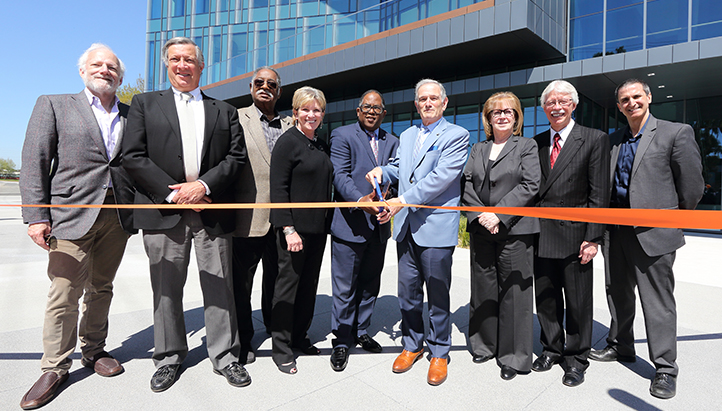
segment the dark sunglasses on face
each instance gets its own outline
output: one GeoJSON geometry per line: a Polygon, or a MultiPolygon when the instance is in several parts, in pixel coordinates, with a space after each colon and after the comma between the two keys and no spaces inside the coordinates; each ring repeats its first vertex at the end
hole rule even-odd
{"type": "Polygon", "coordinates": [[[269,89],[274,90],[278,87],[277,83],[273,80],[267,79],[269,80],[260,79],[258,78],[254,80],[253,79],[253,83],[256,88],[258,88],[262,87],[265,83],[269,89]]]}

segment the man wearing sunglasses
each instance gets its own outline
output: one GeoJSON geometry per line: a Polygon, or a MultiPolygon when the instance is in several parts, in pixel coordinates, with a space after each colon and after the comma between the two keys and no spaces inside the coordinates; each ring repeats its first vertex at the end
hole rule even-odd
{"type": "MultiPolygon", "coordinates": [[[[378,207],[335,208],[331,227],[332,241],[332,330],[336,337],[333,341],[334,346],[330,361],[334,371],[343,371],[348,363],[349,349],[358,344],[366,351],[377,353],[383,348],[367,333],[379,288],[387,241],[390,236],[390,224],[379,224],[376,217],[378,207]]],[[[355,202],[377,201],[379,197],[369,192],[369,186],[365,178],[366,173],[378,166],[386,165],[395,154],[399,143],[399,139],[379,127],[387,113],[382,95],[374,90],[368,90],[362,96],[356,111],[359,122],[334,129],[331,135],[331,159],[334,169],[335,201],[355,202]]]]}
{"type": "MultiPolygon", "coordinates": [[[[263,273],[261,309],[266,330],[270,330],[273,292],[278,269],[275,235],[269,221],[270,209],[243,209],[236,212],[236,228],[233,239],[233,277],[235,300],[241,349],[240,363],[251,363],[255,361],[255,354],[251,346],[254,329],[251,315],[252,311],[250,299],[254,275],[259,262],[263,260],[263,273]]],[[[271,153],[278,137],[293,125],[291,117],[277,113],[275,106],[282,92],[280,75],[274,69],[264,66],[255,70],[249,85],[253,104],[238,110],[239,120],[244,132],[249,162],[238,177],[235,189],[235,201],[239,203],[270,203],[270,194],[269,182],[271,153]]]]}

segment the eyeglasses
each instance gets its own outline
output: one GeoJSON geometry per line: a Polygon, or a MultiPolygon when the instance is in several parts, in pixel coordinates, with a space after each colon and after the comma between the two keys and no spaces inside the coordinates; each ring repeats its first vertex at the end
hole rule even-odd
{"type": "Polygon", "coordinates": [[[491,113],[491,117],[494,118],[498,118],[502,116],[509,117],[514,117],[515,115],[515,111],[511,109],[498,110],[497,108],[497,110],[493,110],[491,113]]]}
{"type": "Polygon", "coordinates": [[[278,85],[274,80],[268,79],[263,79],[257,78],[253,80],[253,83],[256,88],[258,88],[262,87],[265,83],[269,89],[274,90],[278,87],[278,85]]]}
{"type": "Polygon", "coordinates": [[[373,106],[368,104],[364,104],[360,106],[359,107],[363,113],[367,114],[371,112],[375,114],[379,115],[383,112],[384,108],[380,106],[375,105],[373,106]]]}
{"type": "Polygon", "coordinates": [[[570,99],[565,99],[561,100],[550,100],[546,101],[544,105],[548,108],[551,108],[558,104],[560,106],[565,107],[569,106],[574,102],[570,99]]]}

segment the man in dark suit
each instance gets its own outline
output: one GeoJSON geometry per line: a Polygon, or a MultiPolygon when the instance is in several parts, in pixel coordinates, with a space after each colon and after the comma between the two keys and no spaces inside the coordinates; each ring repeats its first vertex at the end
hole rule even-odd
{"type": "MultiPolygon", "coordinates": [[[[235,108],[226,103],[209,98],[200,92],[199,83],[204,64],[201,50],[189,38],[177,37],[167,41],[162,50],[163,60],[167,67],[171,89],[134,96],[128,117],[128,125],[123,146],[124,166],[136,182],[135,204],[185,204],[228,203],[234,200],[233,183],[246,159],[242,131],[235,108]]],[[[183,288],[186,281],[191,245],[194,241],[203,294],[208,353],[215,372],[224,376],[232,386],[250,385],[251,380],[243,366],[238,363],[240,351],[232,287],[231,257],[232,251],[231,235],[235,227],[234,210],[168,209],[134,209],[135,228],[143,229],[144,246],[150,261],[151,280],[154,296],[154,327],[155,347],[153,359],[157,369],[151,380],[151,389],[155,392],[165,391],[174,383],[179,368],[188,352],[182,302],[183,288]]]]}
{"type": "Polygon", "coordinates": [[[391,368],[396,373],[406,372],[423,356],[425,339],[431,353],[431,361],[426,381],[432,385],[440,385],[447,379],[447,367],[451,342],[450,301],[451,266],[453,253],[458,240],[459,211],[404,207],[398,203],[440,206],[459,206],[461,192],[460,179],[468,151],[469,133],[466,129],[448,122],[442,117],[448,103],[444,86],[436,80],[423,79],[415,86],[415,105],[423,124],[412,126],[402,133],[396,157],[385,166],[375,168],[366,175],[367,181],[372,183],[375,176],[379,183],[387,181],[399,185],[399,197],[390,199],[389,206],[377,215],[382,225],[394,215],[393,237],[397,242],[397,252],[399,257],[398,296],[402,319],[403,349],[391,368]],[[427,286],[430,327],[426,338],[423,316],[424,282],[427,286]]]}
{"type": "MultiPolygon", "coordinates": [[[[245,363],[255,362],[255,354],[251,346],[254,330],[252,317],[251,296],[254,275],[259,262],[263,260],[262,300],[261,306],[263,319],[266,329],[270,335],[273,292],[278,271],[278,260],[275,233],[269,221],[270,209],[238,209],[236,213],[236,227],[233,238],[233,284],[241,347],[240,362],[245,363]]],[[[235,199],[237,203],[270,203],[270,186],[269,182],[271,154],[276,141],[282,133],[293,126],[292,119],[277,112],[275,106],[282,92],[280,75],[273,69],[265,66],[255,70],[250,85],[252,105],[238,110],[238,115],[244,134],[249,163],[243,168],[235,184],[235,199]]]]}
{"type": "MultiPolygon", "coordinates": [[[[584,373],[588,365],[588,355],[591,348],[593,317],[592,291],[593,279],[592,261],[597,252],[604,233],[604,225],[578,222],[540,219],[540,231],[537,242],[535,268],[535,287],[537,314],[541,328],[542,355],[535,360],[532,366],[533,371],[547,371],[556,363],[562,362],[565,372],[562,382],[568,386],[577,386],[584,382],[584,373]],[[566,331],[563,325],[566,313],[566,331]]],[[[578,103],[578,93],[571,84],[563,80],[557,80],[550,83],[542,93],[540,102],[550,123],[550,129],[534,137],[538,145],[542,176],[537,205],[541,207],[579,207],[598,208],[607,207],[609,198],[609,184],[607,179],[609,163],[609,142],[607,133],[577,125],[571,117],[578,103]]]]}
{"type": "MultiPolygon", "coordinates": [[[[638,290],[645,321],[650,359],[656,368],[656,374],[650,386],[650,392],[653,396],[664,399],[672,398],[676,393],[676,378],[678,373],[676,343],[676,304],[673,293],[675,280],[672,268],[677,249],[684,245],[684,237],[681,229],[609,225],[604,246],[607,300],[612,316],[606,348],[590,352],[590,358],[599,361],[619,361],[632,362],[636,360],[634,344],[633,325],[635,314],[635,285],[638,290]]],[[[615,208],[666,209],[694,209],[702,197],[704,185],[700,152],[693,130],[689,125],[656,119],[649,111],[652,98],[649,86],[638,79],[628,79],[615,89],[618,110],[627,118],[629,125],[610,135],[611,151],[610,171],[611,189],[610,207],[615,208]]]]}
{"type": "MultiPolygon", "coordinates": [[[[332,330],[336,337],[330,361],[334,371],[343,371],[348,363],[349,348],[359,343],[365,351],[377,353],[383,349],[367,332],[380,286],[380,278],[383,267],[387,241],[390,236],[390,224],[380,224],[375,216],[379,213],[377,207],[335,208],[331,227],[332,241],[332,330]]],[[[335,200],[343,202],[378,201],[365,178],[366,173],[375,167],[386,165],[390,158],[394,157],[399,143],[399,139],[379,127],[386,114],[383,96],[375,90],[368,90],[362,96],[356,111],[359,122],[334,129],[331,135],[331,159],[334,169],[335,200]]]]}
{"type": "Polygon", "coordinates": [[[24,409],[38,408],[51,400],[60,385],[67,380],[72,361],[71,357],[79,336],[82,353],[81,363],[103,377],[114,376],[124,371],[122,365],[104,350],[108,329],[108,314],[112,297],[112,283],[124,252],[129,235],[132,231],[132,216],[129,210],[90,208],[62,208],[69,204],[97,205],[102,204],[132,203],[133,193],[132,181],[121,166],[120,148],[128,106],[118,102],[115,92],[122,82],[125,67],[118,57],[106,45],[94,44],[78,59],[79,72],[86,86],[79,94],[40,96],[30,119],[22,153],[23,163],[20,185],[23,204],[52,204],[60,208],[22,208],[23,220],[29,225],[28,234],[37,245],[48,251],[48,273],[51,283],[47,301],[43,330],[43,356],[41,362],[42,375],[22,399],[20,406],[24,409]],[[79,300],[83,296],[82,317],[78,328],[79,300]]]}

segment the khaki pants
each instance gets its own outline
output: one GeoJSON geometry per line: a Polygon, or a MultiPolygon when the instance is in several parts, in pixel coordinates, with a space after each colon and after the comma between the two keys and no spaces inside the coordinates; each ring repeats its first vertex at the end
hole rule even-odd
{"type": "MultiPolygon", "coordinates": [[[[67,373],[70,368],[72,361],[69,357],[75,349],[78,334],[80,336],[82,357],[89,358],[103,351],[108,331],[108,314],[112,296],[112,282],[122,258],[129,235],[121,228],[116,209],[101,209],[97,219],[86,235],[76,240],[59,240],[51,237],[49,254],[48,275],[51,281],[44,321],[43,334],[43,348],[44,352],[41,362],[42,372],[53,371],[61,375],[67,373]],[[82,317],[78,327],[79,301],[83,294],[82,317]]],[[[114,203],[112,196],[108,196],[105,203],[114,203]]]]}

